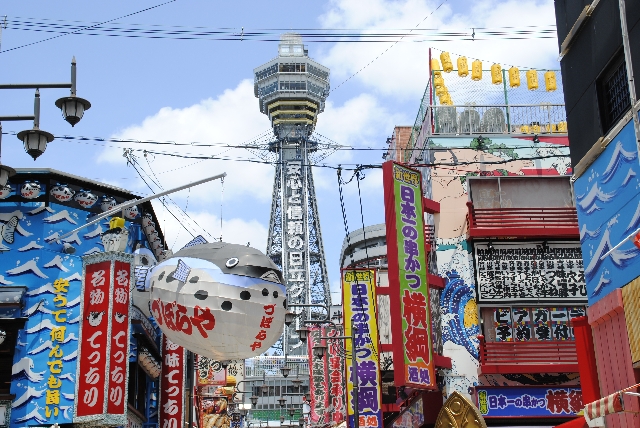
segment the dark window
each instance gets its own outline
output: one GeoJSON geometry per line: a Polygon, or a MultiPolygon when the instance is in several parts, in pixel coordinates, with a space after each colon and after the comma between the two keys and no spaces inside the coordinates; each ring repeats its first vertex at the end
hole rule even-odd
{"type": "Polygon", "coordinates": [[[147,375],[137,362],[130,362],[129,367],[128,401],[130,405],[143,415],[146,415],[147,393],[147,375]]]}
{"type": "Polygon", "coordinates": [[[601,120],[604,133],[608,132],[616,123],[628,110],[631,106],[630,102],[629,87],[627,77],[626,64],[623,57],[620,53],[604,71],[598,80],[598,88],[601,120]]]}

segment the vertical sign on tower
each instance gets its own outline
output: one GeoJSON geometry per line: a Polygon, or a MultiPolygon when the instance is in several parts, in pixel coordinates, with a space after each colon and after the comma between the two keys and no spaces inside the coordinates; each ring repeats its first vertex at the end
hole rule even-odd
{"type": "Polygon", "coordinates": [[[163,359],[162,370],[160,384],[159,417],[159,423],[162,428],[182,428],[184,423],[184,412],[186,380],[185,376],[186,374],[186,353],[184,348],[174,343],[163,334],[161,341],[161,347],[163,359]]]}
{"type": "MultiPolygon", "coordinates": [[[[345,340],[346,355],[355,353],[357,367],[359,428],[373,427],[378,428],[383,426],[382,415],[380,365],[378,345],[378,333],[375,309],[377,299],[375,289],[375,269],[349,269],[342,272],[343,301],[344,313],[345,336],[353,337],[356,340],[345,340]],[[352,336],[352,327],[356,333],[352,336]]],[[[351,358],[346,358],[347,402],[349,426],[354,428],[354,378],[351,358]]]]}
{"type": "Polygon", "coordinates": [[[129,312],[130,304],[129,295],[133,256],[129,254],[110,252],[95,254],[83,257],[83,281],[81,295],[81,304],[78,358],[78,366],[76,376],[76,404],[74,408],[74,423],[89,423],[105,425],[127,425],[127,392],[129,341],[129,312]]]}
{"type": "Polygon", "coordinates": [[[425,237],[423,211],[423,201],[420,172],[389,161],[383,164],[383,176],[389,276],[395,383],[397,387],[406,385],[418,388],[429,389],[436,388],[431,335],[431,322],[427,276],[428,268],[426,257],[425,237]]]}

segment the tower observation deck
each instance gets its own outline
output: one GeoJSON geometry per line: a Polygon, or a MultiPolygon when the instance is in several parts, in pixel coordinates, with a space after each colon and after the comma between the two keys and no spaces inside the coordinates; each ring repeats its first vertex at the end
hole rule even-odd
{"type": "MultiPolygon", "coordinates": [[[[329,69],[310,59],[301,38],[298,34],[287,33],[282,35],[278,50],[278,57],[254,69],[254,92],[259,101],[260,111],[269,117],[276,138],[268,144],[276,171],[274,181],[268,241],[266,253],[281,269],[286,283],[289,304],[313,304],[331,306],[330,290],[318,215],[317,202],[311,166],[310,154],[319,150],[318,143],[310,137],[315,127],[318,114],[324,110],[325,100],[329,92],[329,69]]],[[[300,308],[292,307],[292,311],[300,314],[292,325],[286,328],[281,342],[283,355],[303,355],[307,353],[304,343],[299,340],[296,330],[303,326],[303,320],[326,316],[321,308],[300,308]]]]}

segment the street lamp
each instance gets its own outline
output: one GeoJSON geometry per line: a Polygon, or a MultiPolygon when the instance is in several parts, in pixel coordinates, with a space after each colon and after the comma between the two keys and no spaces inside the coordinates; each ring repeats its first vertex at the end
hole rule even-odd
{"type": "Polygon", "coordinates": [[[283,424],[285,420],[285,416],[283,415],[281,415],[280,418],[280,423],[283,424]]]}
{"type": "Polygon", "coordinates": [[[296,409],[292,407],[291,406],[288,410],[290,416],[292,419],[295,413],[296,409]]]}
{"type": "Polygon", "coordinates": [[[299,426],[300,428],[304,427],[305,421],[304,417],[300,417],[298,423],[299,421],[299,426]]]}
{"type": "Polygon", "coordinates": [[[74,127],[82,118],[85,111],[89,109],[91,106],[90,102],[85,99],[76,96],[76,64],[75,57],[72,58],[71,77],[71,86],[70,91],[71,93],[69,97],[62,97],[55,102],[55,105],[60,108],[64,119],[74,127]]]}
{"type": "Polygon", "coordinates": [[[313,355],[318,359],[322,359],[324,356],[327,350],[327,346],[321,345],[317,345],[312,348],[313,355]]]}
{"type": "Polygon", "coordinates": [[[284,365],[280,368],[280,372],[281,371],[283,377],[286,378],[287,378],[291,370],[291,368],[284,365]]]}
{"type": "Polygon", "coordinates": [[[285,407],[286,403],[286,399],[282,396],[277,400],[278,402],[280,407],[283,408],[285,407]]]}
{"type": "MultiPolygon", "coordinates": [[[[47,144],[54,140],[54,135],[40,129],[40,94],[38,90],[48,88],[71,88],[71,96],[58,99],[55,104],[61,109],[64,119],[73,126],[81,120],[85,111],[91,107],[89,101],[76,96],[76,61],[73,57],[71,67],[71,83],[65,83],[0,84],[0,89],[36,89],[34,104],[34,112],[33,116],[0,116],[0,122],[5,121],[18,121],[33,120],[33,128],[31,129],[22,131],[17,134],[18,139],[23,143],[26,152],[35,159],[45,151],[47,144]]],[[[0,165],[0,185],[5,185],[7,177],[13,174],[7,175],[7,167],[0,165]]]]}
{"type": "Polygon", "coordinates": [[[309,332],[308,328],[304,327],[302,327],[296,330],[297,334],[298,332],[299,338],[302,342],[306,342],[308,337],[309,332]]]}
{"type": "Polygon", "coordinates": [[[259,397],[254,395],[253,394],[250,398],[251,403],[253,406],[257,405],[257,404],[259,397]]]}

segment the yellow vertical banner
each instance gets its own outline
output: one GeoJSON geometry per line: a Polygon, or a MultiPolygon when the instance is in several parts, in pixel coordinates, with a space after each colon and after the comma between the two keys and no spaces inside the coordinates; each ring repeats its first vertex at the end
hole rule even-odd
{"type": "Polygon", "coordinates": [[[380,367],[378,331],[375,310],[376,303],[375,278],[375,269],[345,269],[342,273],[342,282],[345,336],[353,337],[354,341],[347,339],[345,343],[346,355],[347,403],[349,426],[354,427],[354,385],[352,361],[352,356],[355,351],[357,369],[357,377],[359,386],[358,399],[359,428],[377,427],[383,427],[382,414],[380,367]]]}

